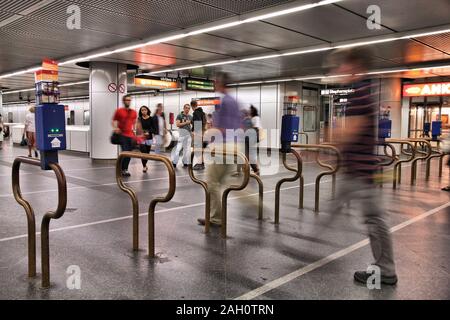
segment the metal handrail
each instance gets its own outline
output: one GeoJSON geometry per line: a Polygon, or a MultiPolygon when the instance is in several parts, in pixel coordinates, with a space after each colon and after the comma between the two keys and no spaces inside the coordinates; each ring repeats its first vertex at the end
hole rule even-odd
{"type": "MultiPolygon", "coordinates": [[[[290,148],[289,153],[295,154],[294,155],[297,159],[297,169],[291,167],[287,165],[286,158],[286,153],[282,153],[283,159],[283,163],[286,168],[288,170],[296,172],[295,176],[287,178],[284,178],[278,181],[276,185],[275,192],[275,217],[274,222],[275,224],[279,224],[279,215],[280,199],[280,195],[281,185],[286,182],[293,182],[302,177],[302,166],[303,164],[302,159],[299,153],[292,149],[291,150],[290,148]]],[[[302,191],[300,195],[303,195],[302,191]]],[[[301,186],[302,188],[302,183],[301,186]]]]}
{"type": "Polygon", "coordinates": [[[424,156],[420,157],[420,156],[415,158],[412,163],[411,174],[412,178],[411,179],[411,185],[415,185],[416,181],[417,173],[417,163],[420,159],[421,160],[427,161],[426,166],[426,180],[429,180],[429,176],[430,170],[429,168],[430,162],[428,161],[432,154],[432,147],[430,142],[425,139],[419,138],[409,138],[408,140],[412,142],[414,142],[415,151],[419,153],[424,154],[424,156]],[[427,148],[427,152],[426,153],[422,151],[418,150],[418,143],[426,144],[427,148]]]}
{"type": "MultiPolygon", "coordinates": [[[[321,162],[318,155],[316,156],[316,160],[319,165],[325,168],[329,169],[329,171],[324,171],[318,174],[315,181],[315,205],[314,212],[319,212],[320,188],[320,181],[323,176],[329,175],[333,175],[333,193],[334,195],[335,176],[340,167],[342,159],[341,153],[335,146],[326,144],[327,145],[317,144],[311,144],[307,145],[303,144],[292,144],[292,148],[307,149],[316,149],[313,151],[320,152],[318,149],[329,150],[333,151],[336,155],[337,159],[336,164],[334,167],[332,165],[321,162]]],[[[303,207],[303,202],[301,207],[303,207]]]]}
{"type": "MultiPolygon", "coordinates": [[[[204,152],[204,149],[196,148],[191,148],[191,161],[188,167],[189,176],[194,183],[201,185],[205,193],[205,233],[209,233],[210,229],[210,193],[207,182],[203,180],[198,179],[195,175],[193,169],[193,160],[196,152],[204,152]]],[[[253,173],[249,173],[249,177],[255,179],[258,184],[259,197],[258,212],[258,220],[263,220],[263,183],[260,177],[253,173]]],[[[221,151],[223,156],[227,155],[244,156],[247,164],[248,164],[248,159],[243,154],[239,155],[235,155],[235,153],[221,151]]],[[[215,153],[215,150],[210,153],[215,153]]],[[[248,166],[248,172],[250,169],[248,166]]]]}
{"type": "MultiPolygon", "coordinates": [[[[42,279],[42,288],[50,288],[50,270],[49,237],[49,228],[51,219],[59,219],[64,215],[67,203],[67,181],[63,170],[57,163],[50,163],[49,166],[54,172],[56,176],[58,185],[58,204],[56,210],[47,212],[42,219],[41,226],[41,257],[42,279]]],[[[20,186],[20,167],[22,162],[23,163],[39,167],[42,165],[38,159],[32,159],[25,157],[18,157],[13,161],[12,172],[12,186],[14,198],[25,210],[27,216],[28,234],[28,277],[36,277],[36,232],[34,211],[29,202],[23,198],[20,186]]]]}
{"type": "Polygon", "coordinates": [[[402,173],[401,169],[402,163],[405,163],[413,161],[415,157],[415,148],[411,141],[406,140],[390,138],[388,138],[384,141],[391,144],[400,144],[400,150],[403,150],[403,145],[407,145],[411,147],[412,152],[407,159],[401,159],[399,155],[398,157],[398,161],[395,163],[394,167],[394,171],[393,188],[395,189],[397,188],[397,184],[401,184],[402,173]]]}
{"type": "Polygon", "coordinates": [[[153,199],[149,204],[148,217],[148,251],[149,257],[154,258],[155,256],[155,228],[154,215],[156,204],[160,202],[167,202],[171,200],[175,192],[176,186],[175,172],[171,161],[166,157],[161,155],[140,153],[138,152],[123,152],[119,154],[116,164],[116,180],[119,188],[130,196],[133,206],[133,250],[139,250],[139,205],[136,193],[133,189],[125,185],[122,178],[122,174],[121,165],[124,158],[131,158],[142,159],[150,161],[155,161],[162,162],[167,167],[169,176],[169,189],[166,196],[153,199]]]}
{"type": "Polygon", "coordinates": [[[383,146],[384,154],[386,157],[390,158],[390,161],[378,164],[381,166],[389,166],[395,163],[398,159],[397,154],[395,148],[391,143],[385,142],[379,142],[378,144],[383,146]],[[388,154],[387,152],[387,148],[390,148],[391,150],[391,154],[388,154]]]}

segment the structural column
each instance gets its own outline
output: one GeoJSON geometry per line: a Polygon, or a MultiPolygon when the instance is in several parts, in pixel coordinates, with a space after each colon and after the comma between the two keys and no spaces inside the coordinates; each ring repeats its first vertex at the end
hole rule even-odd
{"type": "Polygon", "coordinates": [[[401,138],[402,126],[407,126],[409,123],[402,123],[402,106],[401,95],[402,83],[401,78],[386,78],[384,79],[378,79],[380,86],[380,110],[384,109],[389,108],[390,112],[390,118],[392,122],[392,126],[391,135],[392,138],[401,138]]]}
{"type": "Polygon", "coordinates": [[[118,154],[118,150],[117,146],[110,143],[110,138],[112,130],[111,124],[112,118],[115,112],[122,104],[122,97],[127,91],[127,65],[107,62],[90,62],[90,106],[90,157],[93,159],[116,159],[118,154]]]}

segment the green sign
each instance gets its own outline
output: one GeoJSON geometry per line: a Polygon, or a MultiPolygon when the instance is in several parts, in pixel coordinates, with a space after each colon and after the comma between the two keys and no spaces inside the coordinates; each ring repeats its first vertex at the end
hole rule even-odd
{"type": "Polygon", "coordinates": [[[186,90],[192,90],[203,91],[214,92],[215,90],[215,83],[213,80],[209,80],[192,78],[186,78],[186,90]]]}

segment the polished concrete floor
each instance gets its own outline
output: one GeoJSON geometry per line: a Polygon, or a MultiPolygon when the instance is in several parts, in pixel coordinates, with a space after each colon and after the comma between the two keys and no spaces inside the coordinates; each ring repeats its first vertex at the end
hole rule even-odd
{"type": "MultiPolygon", "coordinates": [[[[388,211],[392,230],[399,283],[395,286],[372,290],[353,282],[352,273],[358,269],[365,269],[372,259],[363,224],[357,212],[351,208],[349,214],[339,215],[331,225],[327,223],[333,214],[333,207],[330,201],[331,185],[328,178],[324,178],[321,188],[321,212],[315,215],[312,209],[314,200],[314,179],[319,169],[310,160],[305,163],[305,209],[298,210],[298,182],[284,184],[281,199],[281,225],[273,225],[275,185],[280,178],[293,175],[282,168],[278,174],[264,176],[264,221],[257,221],[257,187],[253,181],[244,191],[231,193],[228,206],[228,239],[222,239],[217,228],[206,236],[195,220],[204,213],[204,195],[201,187],[192,183],[185,168],[177,168],[177,189],[172,201],[156,206],[156,243],[157,259],[149,260],[146,251],[146,211],[149,201],[155,196],[165,194],[168,185],[167,174],[160,164],[151,165],[148,174],[143,174],[138,160],[131,161],[129,184],[138,192],[141,211],[141,252],[131,251],[131,205],[129,197],[119,190],[115,182],[114,162],[93,163],[86,155],[62,153],[59,160],[68,178],[68,209],[62,218],[51,222],[50,246],[51,256],[51,289],[40,290],[40,240],[38,236],[38,278],[27,279],[27,234],[25,213],[13,198],[11,190],[11,165],[15,156],[27,154],[23,148],[6,145],[0,154],[0,299],[226,299],[243,298],[266,299],[450,299],[450,195],[440,190],[448,181],[448,171],[446,167],[441,181],[437,177],[437,162],[433,162],[431,180],[425,183],[423,164],[419,169],[418,184],[413,187],[409,185],[409,168],[403,169],[404,179],[400,188],[394,192],[390,184],[384,184],[382,201],[388,211]],[[81,269],[81,289],[67,288],[68,267],[74,265],[81,269]]],[[[38,231],[42,215],[56,205],[56,183],[52,173],[23,165],[21,179],[23,195],[35,208],[38,231]]]]}

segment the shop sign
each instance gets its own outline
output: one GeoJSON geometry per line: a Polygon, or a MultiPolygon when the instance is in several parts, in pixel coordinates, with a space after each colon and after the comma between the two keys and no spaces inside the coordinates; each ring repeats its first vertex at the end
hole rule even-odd
{"type": "Polygon", "coordinates": [[[440,83],[433,83],[417,84],[413,84],[403,85],[403,96],[407,97],[424,96],[431,96],[450,95],[450,82],[442,82],[440,83]]]}

